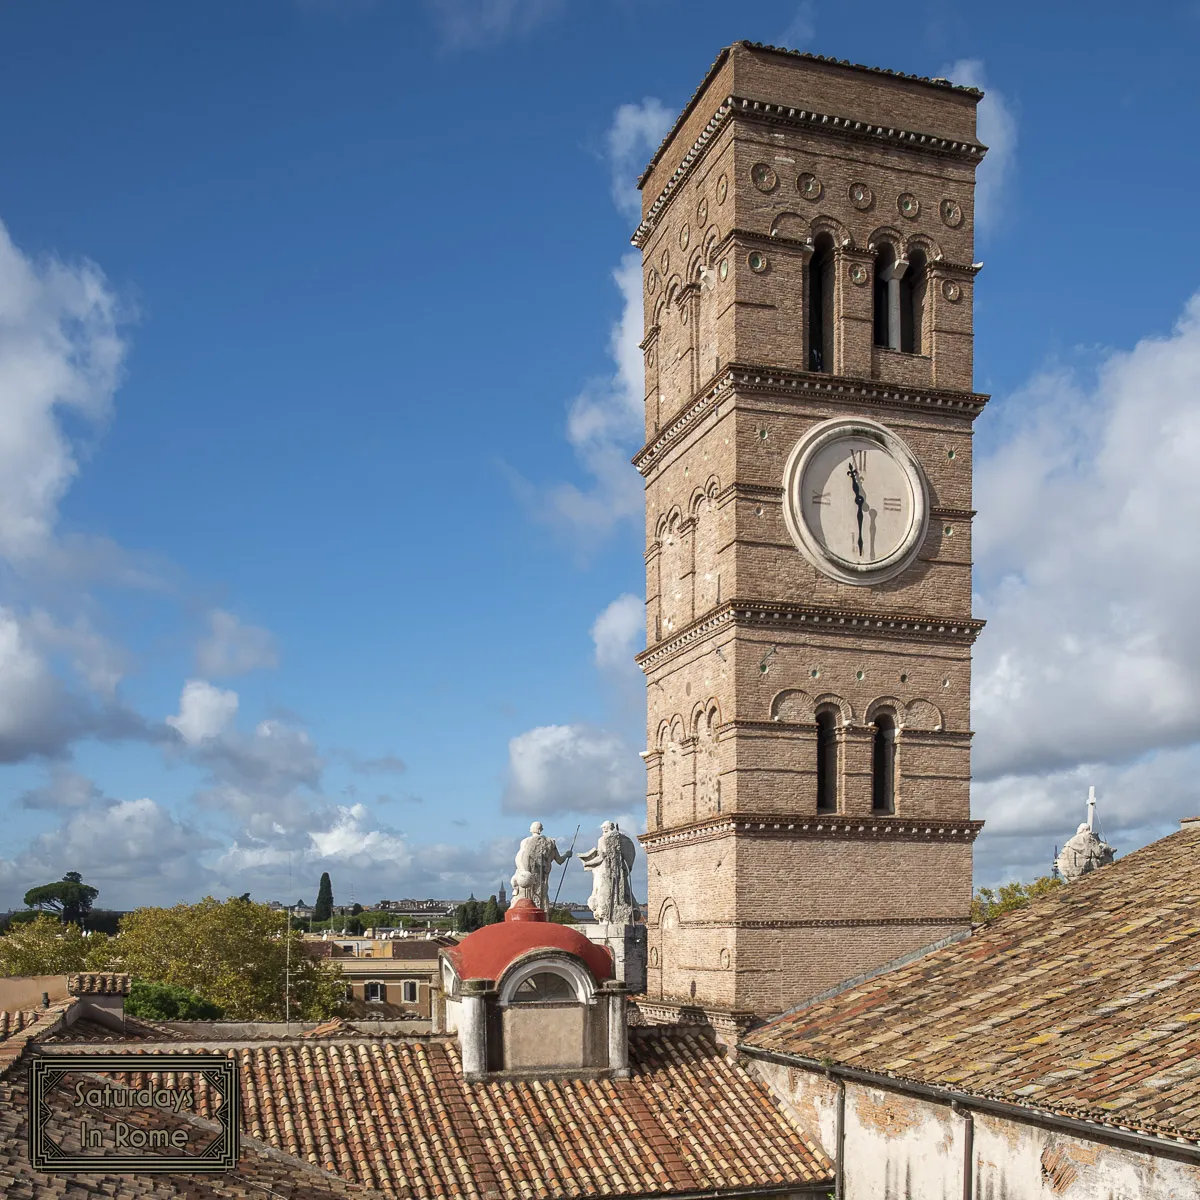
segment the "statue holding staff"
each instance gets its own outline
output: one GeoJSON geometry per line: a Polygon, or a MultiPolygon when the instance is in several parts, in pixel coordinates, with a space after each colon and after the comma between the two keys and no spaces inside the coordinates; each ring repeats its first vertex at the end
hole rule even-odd
{"type": "Polygon", "coordinates": [[[632,892],[631,871],[636,852],[634,841],[621,832],[615,822],[603,822],[601,836],[595,848],[582,854],[579,861],[593,876],[593,889],[588,905],[599,923],[630,924],[636,920],[638,909],[632,892]]]}

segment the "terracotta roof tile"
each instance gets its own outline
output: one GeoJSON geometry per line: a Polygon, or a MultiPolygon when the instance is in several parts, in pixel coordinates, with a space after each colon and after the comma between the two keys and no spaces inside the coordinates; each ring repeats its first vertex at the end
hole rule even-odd
{"type": "Polygon", "coordinates": [[[96,994],[115,995],[125,995],[129,993],[131,978],[129,974],[104,972],[86,972],[68,976],[68,990],[71,995],[92,995],[96,994]]]}
{"type": "MultiPolygon", "coordinates": [[[[831,1164],[773,1101],[765,1087],[725,1057],[701,1030],[647,1027],[630,1030],[632,1077],[627,1080],[560,1078],[499,1078],[477,1083],[463,1081],[457,1043],[449,1038],[345,1043],[296,1042],[247,1046],[228,1051],[241,1059],[245,1133],[291,1155],[389,1195],[425,1200],[530,1200],[547,1195],[657,1195],[700,1190],[818,1184],[831,1178],[831,1164]]],[[[199,1110],[210,1113],[216,1098],[200,1088],[199,1110]]]]}
{"type": "Polygon", "coordinates": [[[786,1013],[748,1036],[747,1045],[860,1069],[1157,1134],[1200,1142],[1200,826],[1193,825],[973,931],[972,936],[830,997],[786,1013]]]}

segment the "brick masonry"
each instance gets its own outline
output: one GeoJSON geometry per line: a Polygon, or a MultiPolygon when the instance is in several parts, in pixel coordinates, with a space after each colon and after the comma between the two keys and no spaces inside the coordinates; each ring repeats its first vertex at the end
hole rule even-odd
{"type": "Polygon", "coordinates": [[[969,922],[972,841],[980,825],[969,820],[971,646],[981,625],[971,618],[971,425],[987,399],[972,392],[973,190],[981,148],[975,141],[976,92],[739,43],[723,53],[643,178],[643,221],[633,239],[644,253],[646,445],[634,460],[646,479],[647,650],[639,657],[647,678],[649,1004],[766,1016],[952,932],[969,922]],[[817,421],[856,414],[885,424],[911,448],[926,476],[932,514],[916,561],[887,583],[858,587],[827,577],[798,552],[784,522],[782,476],[791,448],[817,421]],[[920,342],[911,354],[873,347],[872,270],[884,241],[900,255],[925,254],[920,342]],[[806,300],[814,247],[832,241],[824,372],[810,372],[806,300]],[[891,817],[871,813],[872,723],[881,711],[896,718],[896,807],[891,817]],[[819,819],[816,794],[817,712],[838,714],[838,815],[819,819]]]}

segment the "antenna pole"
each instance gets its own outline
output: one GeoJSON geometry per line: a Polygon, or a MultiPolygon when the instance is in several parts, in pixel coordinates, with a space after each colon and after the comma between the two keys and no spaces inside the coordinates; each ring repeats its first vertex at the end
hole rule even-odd
{"type": "MultiPolygon", "coordinates": [[[[567,862],[564,862],[562,875],[553,901],[551,905],[551,912],[556,907],[567,869],[567,862]]],[[[569,852],[568,859],[573,853],[578,835],[581,825],[577,823],[577,828],[574,835],[569,852]]],[[[546,913],[547,920],[550,920],[550,913],[546,913]]]]}

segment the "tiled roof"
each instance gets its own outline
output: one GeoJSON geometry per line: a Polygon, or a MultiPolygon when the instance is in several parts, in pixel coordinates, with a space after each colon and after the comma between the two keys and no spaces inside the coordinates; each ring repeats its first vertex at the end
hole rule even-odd
{"type": "Polygon", "coordinates": [[[128,1017],[124,1018],[124,1032],[116,1031],[109,1025],[83,1016],[69,1024],[35,1038],[38,1043],[124,1043],[132,1041],[152,1041],[157,1042],[179,1040],[182,1035],[164,1024],[128,1017]]]}
{"type": "Polygon", "coordinates": [[[657,149],[638,181],[639,188],[643,185],[677,131],[681,127],[712,79],[734,49],[739,46],[807,61],[835,66],[875,75],[881,75],[981,98],[983,94],[981,90],[973,87],[955,84],[943,78],[934,78],[855,63],[848,60],[754,42],[741,40],[722,49],[657,149]]]}
{"type": "Polygon", "coordinates": [[[976,929],[972,936],[827,998],[782,1015],[745,1039],[751,1046],[1159,1135],[1200,1141],[1200,824],[1195,824],[976,929]]]}
{"type": "MultiPolygon", "coordinates": [[[[243,1138],[240,1160],[234,1171],[216,1175],[46,1174],[34,1171],[28,1159],[28,1097],[26,1067],[22,1062],[0,1086],[0,1193],[8,1200],[54,1200],[85,1196],[105,1196],[118,1200],[155,1197],[186,1196],[193,1200],[261,1200],[266,1196],[287,1197],[291,1200],[343,1200],[378,1197],[379,1193],[347,1181],[243,1138]]],[[[98,1111],[90,1119],[94,1125],[105,1125],[108,1118],[98,1111]]],[[[70,1096],[61,1092],[56,1097],[60,1115],[70,1096]]],[[[66,1141],[69,1149],[79,1149],[77,1144],[66,1141]]],[[[137,1121],[127,1113],[122,1114],[126,1120],[137,1121]]]]}
{"type": "MultiPolygon", "coordinates": [[[[530,1200],[542,1196],[647,1196],[721,1189],[803,1188],[830,1180],[831,1164],[777,1105],[766,1088],[720,1054],[710,1037],[699,1029],[650,1027],[630,1030],[632,1077],[626,1080],[543,1077],[465,1083],[456,1041],[449,1039],[343,1043],[290,1043],[240,1048],[245,1133],[287,1153],[392,1196],[446,1199],[530,1200]]],[[[201,1111],[213,1098],[202,1090],[201,1111]]]]}
{"type": "Polygon", "coordinates": [[[27,1028],[37,1022],[39,1015],[38,1010],[25,1010],[12,1012],[5,1011],[0,1013],[0,1042],[4,1042],[11,1036],[27,1028]]]}
{"type": "Polygon", "coordinates": [[[70,975],[68,979],[68,990],[71,995],[128,995],[130,987],[131,978],[127,973],[89,972],[70,975]]]}

